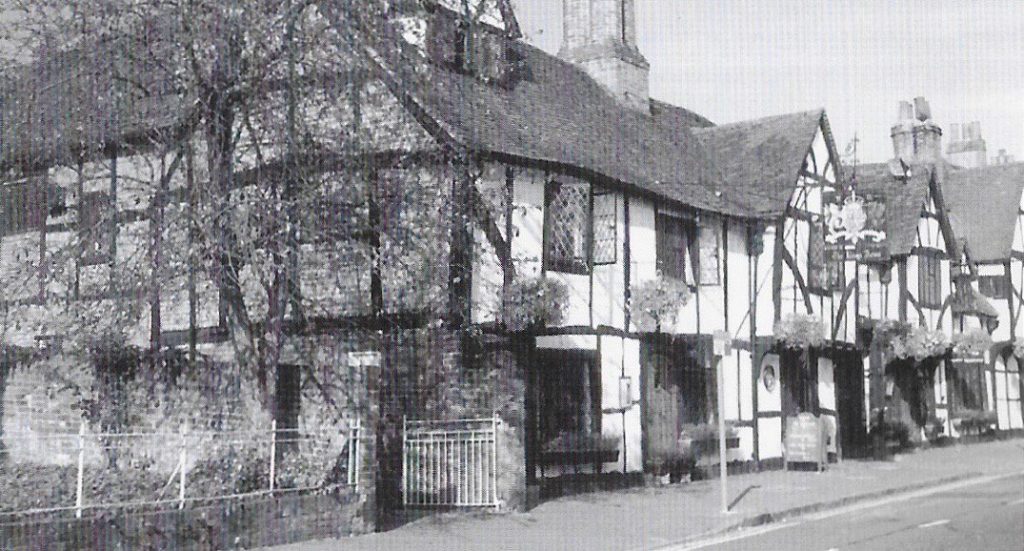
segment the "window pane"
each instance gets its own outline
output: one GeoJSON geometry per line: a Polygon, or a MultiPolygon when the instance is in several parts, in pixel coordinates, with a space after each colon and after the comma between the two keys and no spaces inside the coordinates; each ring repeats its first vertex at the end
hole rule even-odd
{"type": "Polygon", "coordinates": [[[700,246],[699,245],[700,255],[699,261],[700,275],[699,283],[702,285],[719,285],[719,240],[720,233],[716,218],[701,225],[699,238],[700,246]]]}
{"type": "Polygon", "coordinates": [[[548,241],[545,248],[545,265],[548,270],[575,273],[587,273],[589,268],[590,210],[589,183],[564,183],[552,182],[548,185],[546,217],[548,241]]]}
{"type": "Polygon", "coordinates": [[[657,266],[663,276],[690,282],[687,272],[687,259],[692,228],[688,222],[678,217],[665,214],[659,214],[656,218],[656,244],[657,266]]]}
{"type": "Polygon", "coordinates": [[[593,264],[614,264],[617,260],[617,196],[613,193],[594,194],[593,201],[594,234],[593,257],[593,264]]]}

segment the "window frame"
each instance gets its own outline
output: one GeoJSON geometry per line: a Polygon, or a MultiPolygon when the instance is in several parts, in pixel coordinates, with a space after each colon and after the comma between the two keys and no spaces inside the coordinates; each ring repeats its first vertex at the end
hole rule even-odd
{"type": "Polygon", "coordinates": [[[698,277],[696,255],[700,253],[697,249],[699,245],[697,237],[698,230],[696,220],[691,217],[687,217],[680,213],[666,210],[660,210],[655,213],[655,260],[657,269],[662,276],[679,280],[691,286],[698,277]],[[678,261],[673,269],[666,269],[668,259],[663,257],[663,253],[672,245],[667,240],[669,225],[678,227],[683,238],[682,249],[676,252],[677,257],[682,259],[681,266],[678,261]]]}
{"type": "Polygon", "coordinates": [[[696,245],[697,256],[694,262],[694,272],[697,286],[721,286],[722,259],[721,254],[723,235],[721,221],[718,217],[697,220],[696,245]],[[715,263],[713,279],[704,277],[709,269],[705,261],[704,251],[708,249],[704,246],[708,235],[714,235],[714,257],[715,263]]]}
{"type": "Polygon", "coordinates": [[[575,180],[564,182],[553,179],[545,181],[544,190],[542,264],[544,271],[581,275],[591,275],[593,268],[593,242],[594,230],[593,207],[593,186],[588,182],[575,180]],[[556,213],[552,207],[555,197],[561,187],[567,185],[577,185],[585,188],[587,196],[584,201],[583,212],[584,219],[583,236],[585,242],[583,246],[585,255],[582,261],[577,258],[568,259],[564,258],[554,258],[554,245],[553,241],[556,229],[554,226],[556,213]]]}
{"type": "Polygon", "coordinates": [[[942,291],[942,266],[943,252],[937,249],[922,248],[917,251],[918,299],[919,307],[933,309],[941,309],[943,300],[942,291]],[[929,278],[934,278],[930,285],[929,278]]]}
{"type": "Polygon", "coordinates": [[[987,298],[995,300],[1007,300],[1010,296],[1009,286],[1005,274],[997,275],[978,275],[978,291],[987,298]]]}

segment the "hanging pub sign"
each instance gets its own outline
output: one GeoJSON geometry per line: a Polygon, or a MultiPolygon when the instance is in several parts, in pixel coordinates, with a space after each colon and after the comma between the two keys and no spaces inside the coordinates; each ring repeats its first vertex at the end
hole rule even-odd
{"type": "Polygon", "coordinates": [[[887,204],[885,194],[865,193],[859,194],[852,189],[841,201],[837,199],[828,203],[825,218],[826,234],[825,239],[828,253],[833,256],[845,251],[847,260],[855,260],[863,262],[883,262],[888,260],[889,254],[884,228],[887,214],[887,204]]]}

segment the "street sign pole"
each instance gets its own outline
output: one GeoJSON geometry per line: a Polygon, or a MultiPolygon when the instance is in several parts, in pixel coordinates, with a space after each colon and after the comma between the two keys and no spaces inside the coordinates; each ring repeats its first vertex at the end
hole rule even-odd
{"type": "Polygon", "coordinates": [[[719,459],[720,469],[720,487],[721,509],[723,513],[729,513],[727,471],[726,425],[725,420],[725,392],[722,359],[731,353],[731,337],[727,331],[721,331],[714,334],[714,358],[716,378],[718,410],[717,414],[718,420],[719,459]]]}

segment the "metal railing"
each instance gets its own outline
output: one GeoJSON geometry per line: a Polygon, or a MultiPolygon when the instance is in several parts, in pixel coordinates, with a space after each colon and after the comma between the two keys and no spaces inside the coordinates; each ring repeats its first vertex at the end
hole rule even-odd
{"type": "Polygon", "coordinates": [[[445,508],[462,507],[499,507],[497,484],[498,475],[497,428],[500,422],[496,415],[489,418],[467,419],[449,421],[403,420],[403,504],[407,507],[445,508]]]}
{"type": "Polygon", "coordinates": [[[2,437],[9,457],[0,464],[0,488],[5,487],[5,477],[42,477],[57,475],[48,485],[71,479],[64,488],[25,488],[28,493],[39,490],[39,496],[25,495],[31,507],[0,507],[0,515],[72,511],[80,518],[84,510],[155,505],[184,507],[189,502],[202,502],[286,492],[320,490],[331,487],[347,486],[358,489],[361,460],[361,423],[354,419],[338,432],[277,428],[274,422],[269,430],[193,431],[184,426],[177,432],[91,433],[83,422],[78,433],[4,433],[2,437]],[[303,457],[307,467],[321,465],[325,473],[343,456],[347,467],[344,480],[326,486],[292,474],[296,456],[303,457]],[[248,480],[239,492],[239,480],[247,476],[248,480]],[[285,454],[279,447],[291,447],[285,454]],[[285,458],[285,465],[278,464],[281,457],[285,458]]]}

